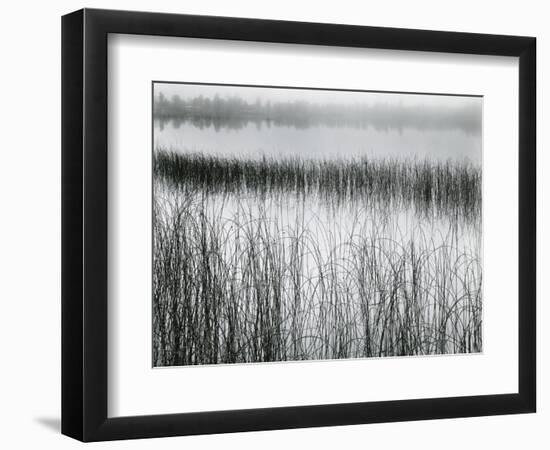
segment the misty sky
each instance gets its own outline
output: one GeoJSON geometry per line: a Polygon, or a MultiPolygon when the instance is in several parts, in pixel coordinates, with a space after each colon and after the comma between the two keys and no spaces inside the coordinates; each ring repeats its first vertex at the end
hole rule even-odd
{"type": "Polygon", "coordinates": [[[399,106],[421,106],[437,108],[462,108],[466,106],[481,108],[481,97],[433,95],[427,94],[410,94],[379,92],[345,91],[273,88],[253,87],[184,84],[176,83],[154,83],[155,95],[162,93],[169,98],[177,94],[183,99],[189,99],[200,95],[213,98],[217,93],[221,98],[237,96],[249,102],[254,102],[258,98],[262,101],[277,101],[282,102],[300,100],[321,104],[327,103],[350,104],[371,104],[382,103],[399,106]]]}
{"type": "Polygon", "coordinates": [[[345,134],[337,130],[318,130],[314,133],[303,130],[281,130],[280,134],[272,130],[261,132],[250,127],[247,133],[221,135],[204,129],[196,130],[188,125],[174,129],[156,130],[155,140],[165,145],[191,148],[200,151],[229,154],[236,153],[230,147],[242,147],[244,152],[272,153],[274,148],[279,153],[289,154],[296,151],[298,143],[304,153],[332,153],[329,149],[323,150],[328,138],[336,152],[341,153],[354,146],[353,154],[360,154],[364,149],[376,154],[393,156],[426,157],[441,159],[466,159],[481,163],[482,97],[347,91],[295,89],[160,83],[154,83],[155,98],[161,93],[170,100],[175,94],[185,101],[200,96],[213,99],[216,95],[223,99],[237,97],[249,103],[262,102],[280,103],[303,101],[315,106],[334,105],[345,107],[349,105],[367,107],[380,112],[381,122],[388,129],[381,133],[379,122],[377,129],[362,133],[350,131],[345,134]]]}

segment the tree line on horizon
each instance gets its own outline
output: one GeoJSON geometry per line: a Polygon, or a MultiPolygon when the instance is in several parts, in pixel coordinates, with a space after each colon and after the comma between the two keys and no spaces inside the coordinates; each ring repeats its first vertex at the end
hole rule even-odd
{"type": "Polygon", "coordinates": [[[304,128],[321,125],[330,127],[351,126],[363,128],[370,127],[381,130],[412,128],[422,130],[444,130],[457,129],[467,133],[479,133],[481,124],[481,108],[476,108],[471,105],[462,105],[458,107],[441,107],[393,105],[386,103],[367,104],[358,102],[353,104],[329,103],[312,103],[304,100],[282,101],[263,100],[257,97],[255,101],[249,102],[238,96],[221,97],[218,93],[212,97],[200,95],[185,99],[176,94],[169,98],[161,92],[153,98],[153,118],[160,120],[170,120],[213,123],[218,126],[227,126],[236,127],[243,126],[250,122],[257,123],[265,122],[271,124],[304,128]]]}

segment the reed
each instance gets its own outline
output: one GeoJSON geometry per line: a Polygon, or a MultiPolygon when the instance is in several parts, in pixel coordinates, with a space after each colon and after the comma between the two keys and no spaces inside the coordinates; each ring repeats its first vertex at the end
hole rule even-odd
{"type": "Polygon", "coordinates": [[[153,359],[156,366],[308,360],[479,352],[482,348],[482,275],[480,249],[481,174],[474,166],[445,163],[351,160],[305,161],[298,159],[263,159],[257,161],[178,154],[158,150],[154,162],[153,249],[153,359]],[[407,221],[411,210],[415,220],[407,221]]]}
{"type": "Polygon", "coordinates": [[[473,219],[481,217],[481,169],[469,163],[419,161],[354,159],[306,160],[298,158],[275,158],[249,159],[211,156],[195,153],[181,154],[160,149],[155,152],[154,167],[155,176],[173,185],[201,189],[210,194],[229,193],[239,195],[243,193],[262,195],[277,193],[292,193],[302,195],[317,195],[332,203],[344,203],[355,202],[385,205],[389,209],[414,207],[418,213],[434,213],[446,215],[459,215],[463,219],[473,219]]]}

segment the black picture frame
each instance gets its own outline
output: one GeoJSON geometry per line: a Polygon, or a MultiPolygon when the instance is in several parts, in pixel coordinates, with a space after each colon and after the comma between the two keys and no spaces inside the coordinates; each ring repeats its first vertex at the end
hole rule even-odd
{"type": "Polygon", "coordinates": [[[62,17],[62,433],[83,441],[93,441],[340,425],[493,415],[536,412],[536,38],[525,37],[266,20],[84,9],[62,17]],[[107,418],[108,385],[107,374],[107,265],[108,243],[107,209],[107,37],[109,33],[202,38],[247,41],[490,55],[514,56],[519,58],[519,262],[519,288],[518,292],[519,378],[518,392],[505,394],[337,404],[107,418]]]}

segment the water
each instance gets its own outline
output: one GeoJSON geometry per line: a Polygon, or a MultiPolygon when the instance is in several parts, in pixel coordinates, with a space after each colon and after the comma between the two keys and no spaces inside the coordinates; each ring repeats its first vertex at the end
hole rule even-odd
{"type": "Polygon", "coordinates": [[[469,161],[475,164],[481,164],[481,141],[479,135],[458,129],[421,129],[410,127],[381,129],[373,126],[363,127],[345,126],[331,127],[318,125],[303,128],[277,125],[267,121],[245,122],[234,126],[224,123],[207,125],[175,120],[154,120],[154,140],[155,148],[161,147],[183,153],[188,152],[198,152],[218,156],[233,156],[257,158],[263,156],[279,156],[308,158],[363,157],[378,159],[429,159],[435,161],[469,161]]]}
{"type": "MultiPolygon", "coordinates": [[[[479,224],[450,217],[421,217],[411,208],[385,208],[373,203],[362,207],[355,203],[330,205],[313,194],[303,196],[287,193],[254,196],[244,193],[202,195],[200,191],[182,190],[158,182],[155,188],[157,229],[156,241],[159,248],[166,247],[165,238],[176,231],[177,238],[168,238],[171,246],[184,249],[181,259],[172,257],[160,264],[159,268],[196,265],[189,275],[178,276],[175,283],[155,282],[160,285],[185,286],[185,293],[177,294],[177,299],[198,299],[191,309],[201,311],[207,303],[221,305],[211,326],[217,333],[209,345],[215,349],[216,354],[176,364],[205,364],[219,362],[248,362],[313,359],[331,359],[376,356],[475,352],[481,349],[479,330],[481,321],[481,237],[479,224]],[[242,341],[230,355],[218,349],[233,336],[234,329],[240,329],[238,336],[242,341]],[[263,350],[252,350],[248,345],[266,335],[275,336],[263,350]],[[263,314],[269,314],[263,331],[254,325],[263,314]],[[232,311],[240,312],[230,318],[232,311]]],[[[170,304],[170,298],[164,298],[160,304],[170,304]]],[[[158,270],[160,279],[165,276],[165,270],[158,270]]]]}
{"type": "MultiPolygon", "coordinates": [[[[477,211],[468,217],[396,198],[382,187],[381,198],[387,193],[387,201],[366,198],[340,200],[341,195],[322,195],[314,188],[298,192],[286,187],[261,195],[244,187],[232,191],[204,193],[204,186],[181,180],[179,187],[157,178],[154,187],[155,205],[154,318],[155,336],[163,336],[153,342],[155,365],[204,364],[476,352],[481,350],[481,217],[477,211]],[[165,330],[175,329],[174,316],[181,336],[165,330]]],[[[481,165],[481,137],[458,127],[441,128],[307,125],[303,126],[282,125],[261,120],[213,121],[155,120],[154,125],[154,147],[183,154],[195,152],[211,156],[258,160],[264,158],[338,159],[365,158],[379,160],[447,162],[481,165]]]]}

